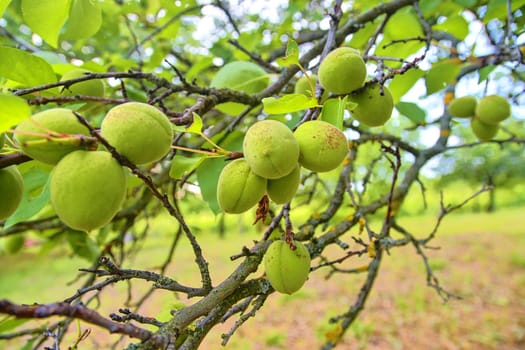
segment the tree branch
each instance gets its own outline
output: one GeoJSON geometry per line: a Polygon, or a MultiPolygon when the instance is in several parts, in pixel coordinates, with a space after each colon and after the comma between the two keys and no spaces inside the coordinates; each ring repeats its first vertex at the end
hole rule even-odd
{"type": "Polygon", "coordinates": [[[14,316],[18,318],[46,318],[57,315],[70,317],[82,320],[106,329],[111,333],[116,333],[125,334],[133,338],[137,338],[144,341],[151,340],[153,334],[149,331],[129,324],[119,324],[103,317],[99,313],[80,304],[73,305],[64,302],[60,303],[24,305],[18,305],[4,299],[0,301],[0,313],[14,316]]]}

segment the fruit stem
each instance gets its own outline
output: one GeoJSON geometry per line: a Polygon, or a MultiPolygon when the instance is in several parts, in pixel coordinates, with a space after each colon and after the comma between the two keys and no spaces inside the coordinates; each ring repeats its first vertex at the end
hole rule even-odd
{"type": "Polygon", "coordinates": [[[311,78],[306,71],[302,65],[298,62],[296,64],[301,71],[303,73],[307,80],[311,90],[309,91],[312,91],[312,94],[315,98],[316,93],[315,92],[315,86],[311,78]]]}
{"type": "Polygon", "coordinates": [[[77,134],[57,134],[61,136],[53,136],[49,134],[27,133],[24,132],[24,134],[41,137],[41,139],[26,141],[22,144],[29,146],[33,146],[49,144],[59,144],[79,146],[84,145],[92,145],[96,144],[96,138],[85,135],[77,134]]]}
{"type": "Polygon", "coordinates": [[[171,148],[184,151],[195,153],[202,154],[210,156],[217,157],[217,158],[226,156],[230,152],[224,151],[228,153],[226,154],[222,154],[222,152],[210,151],[189,148],[181,146],[172,145],[171,148]]]}
{"type": "Polygon", "coordinates": [[[293,227],[290,218],[290,203],[288,203],[283,206],[283,213],[285,220],[285,242],[290,245],[289,246],[292,251],[296,249],[296,247],[294,243],[294,236],[293,227]]]}
{"type": "Polygon", "coordinates": [[[222,155],[227,155],[232,153],[224,149],[218,145],[209,138],[203,133],[199,134],[209,143],[214,147],[217,149],[218,153],[219,153],[222,155]]]}

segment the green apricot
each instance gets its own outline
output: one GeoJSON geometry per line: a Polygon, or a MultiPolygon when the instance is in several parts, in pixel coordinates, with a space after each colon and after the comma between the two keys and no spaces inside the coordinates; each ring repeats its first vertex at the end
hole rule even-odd
{"type": "MultiPolygon", "coordinates": [[[[261,67],[254,63],[247,61],[234,61],[222,66],[211,81],[210,86],[213,88],[226,88],[251,94],[259,93],[264,90],[269,84],[269,79],[267,73],[261,67]]],[[[224,113],[232,115],[236,115],[242,112],[246,107],[246,105],[235,102],[228,102],[217,105],[216,108],[224,113]]]]}
{"type": "Polygon", "coordinates": [[[257,204],[264,194],[266,190],[267,180],[253,173],[248,164],[244,159],[236,159],[225,166],[220,174],[217,187],[217,197],[218,203],[222,210],[227,213],[239,214],[248,210],[257,204]]]}
{"type": "MultiPolygon", "coordinates": [[[[308,79],[306,76],[301,76],[297,81],[294,88],[294,93],[298,94],[302,94],[308,97],[312,97],[315,96],[315,91],[312,92],[311,89],[308,79]]],[[[317,75],[313,74],[309,76],[313,84],[315,88],[315,86],[318,80],[317,75]]],[[[329,95],[328,91],[324,90],[322,95],[321,97],[321,101],[323,101],[327,99],[329,95]]]]}
{"type": "Polygon", "coordinates": [[[137,102],[129,102],[114,107],[109,111],[103,120],[101,126],[101,135],[121,154],[137,165],[149,163],[157,161],[164,157],[169,151],[172,143],[173,136],[173,130],[169,119],[162,111],[148,104],[137,102]]]}
{"type": "Polygon", "coordinates": [[[266,179],[276,179],[287,175],[295,169],[299,156],[299,145],[292,131],[284,124],[278,121],[272,120],[264,120],[253,124],[247,131],[243,143],[243,151],[245,159],[254,173],[266,179]]]}
{"type": "Polygon", "coordinates": [[[14,213],[20,204],[23,194],[24,188],[23,179],[19,171],[16,166],[13,165],[8,167],[0,169],[0,192],[1,196],[0,205],[0,220],[6,219],[14,213]]]}
{"type": "Polygon", "coordinates": [[[271,200],[278,204],[283,204],[289,202],[294,196],[297,191],[300,181],[300,166],[297,165],[295,169],[289,174],[281,178],[270,180],[268,180],[267,187],[267,193],[271,200]]]}
{"type": "MultiPolygon", "coordinates": [[[[78,95],[87,96],[91,96],[100,97],[104,96],[104,91],[105,89],[102,80],[98,79],[93,79],[75,83],[67,87],[63,87],[61,92],[63,95],[72,96],[78,95]]],[[[93,73],[88,70],[79,68],[76,68],[65,72],[59,81],[63,81],[75,79],[83,77],[89,73],[93,73]]]]}
{"type": "Polygon", "coordinates": [[[8,254],[14,254],[20,251],[23,247],[25,242],[25,237],[21,234],[16,234],[14,235],[10,235],[6,237],[1,241],[2,245],[2,251],[8,254]]]}
{"type": "Polygon", "coordinates": [[[370,127],[380,126],[386,123],[390,119],[393,109],[393,99],[389,89],[385,86],[383,86],[383,95],[381,94],[381,90],[379,84],[369,86],[355,94],[349,95],[349,100],[359,105],[351,111],[353,118],[370,127]]]}
{"type": "Polygon", "coordinates": [[[496,125],[500,122],[508,118],[511,114],[511,108],[509,102],[504,97],[496,95],[489,95],[482,98],[476,108],[476,115],[483,123],[487,124],[496,125]]]}
{"type": "MultiPolygon", "coordinates": [[[[297,81],[294,87],[294,93],[299,94],[303,94],[309,97],[312,97],[316,91],[312,92],[312,91],[309,80],[306,76],[301,76],[297,81]]],[[[310,75],[310,78],[314,87],[317,80],[317,76],[315,75],[310,75]]]]}
{"type": "Polygon", "coordinates": [[[487,141],[493,138],[497,133],[499,129],[499,124],[491,125],[493,124],[487,124],[479,119],[481,118],[475,117],[471,119],[471,128],[476,137],[481,141],[487,141]]]}
{"type": "Polygon", "coordinates": [[[343,132],[328,122],[317,120],[302,123],[296,130],[294,135],[299,144],[300,152],[299,163],[307,169],[318,172],[326,172],[334,169],[341,164],[348,153],[348,142],[343,132]]]}
{"type": "Polygon", "coordinates": [[[2,134],[0,134],[0,150],[2,149],[5,143],[5,136],[2,132],[2,134]]]}
{"type": "Polygon", "coordinates": [[[328,91],[335,94],[347,94],[362,87],[366,77],[367,72],[365,63],[357,50],[349,47],[340,47],[330,52],[321,63],[319,67],[318,74],[319,80],[322,86],[328,91]]]}
{"type": "Polygon", "coordinates": [[[74,229],[87,232],[102,227],[110,222],[120,208],[126,194],[126,176],[124,170],[108,151],[75,151],[64,157],[54,168],[51,174],[50,183],[51,203],[58,217],[68,226],[74,229]]]}
{"type": "Polygon", "coordinates": [[[90,132],[86,127],[79,122],[71,110],[62,108],[54,108],[34,114],[30,119],[24,120],[15,128],[14,139],[24,153],[36,160],[50,164],[56,164],[63,157],[67,154],[73,151],[86,148],[87,146],[81,142],[79,138],[67,136],[77,134],[89,136],[90,132]]]}
{"type": "Polygon", "coordinates": [[[452,116],[460,118],[469,118],[474,116],[477,104],[477,99],[473,96],[465,96],[456,98],[451,101],[448,107],[448,111],[452,116]]]}
{"type": "Polygon", "coordinates": [[[291,249],[289,244],[282,240],[272,242],[265,254],[263,259],[266,276],[273,288],[280,293],[291,294],[297,291],[303,286],[307,279],[310,271],[310,264],[311,260],[310,255],[307,249],[301,242],[294,241],[295,250],[291,249]]]}

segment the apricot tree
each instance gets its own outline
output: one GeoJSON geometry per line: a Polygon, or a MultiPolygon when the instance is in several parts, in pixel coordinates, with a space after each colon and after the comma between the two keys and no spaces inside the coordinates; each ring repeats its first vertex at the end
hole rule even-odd
{"type": "MultiPolygon", "coordinates": [[[[83,284],[66,299],[28,305],[0,298],[0,342],[22,339],[27,349],[62,343],[67,334],[75,333],[74,320],[115,335],[114,342],[129,349],[197,349],[212,328],[227,319],[237,320],[222,338],[223,345],[278,292],[293,293],[301,287],[315,273],[362,283],[359,293],[330,320],[335,330],[321,348],[334,349],[364,307],[382,265],[384,255],[401,246],[412,246],[425,267],[427,283],[444,301],[457,296],[440,284],[426,255],[444,217],[490,187],[482,184],[460,204],[442,205],[434,227],[422,228],[425,232],[412,232],[403,225],[403,202],[408,196],[426,194],[422,171],[429,162],[463,149],[479,148],[488,143],[523,148],[524,34],[525,1],[311,1],[275,2],[179,1],[106,1],[74,0],[52,1],[0,1],[0,132],[5,140],[0,152],[0,240],[5,254],[15,254],[29,235],[50,249],[68,242],[73,253],[87,259],[86,266],[77,266],[83,284]],[[195,229],[202,217],[243,215],[261,229],[250,246],[239,246],[239,253],[229,258],[238,265],[221,280],[211,278],[210,262],[195,229]],[[131,257],[140,255],[151,234],[150,222],[168,215],[173,221],[164,261],[158,270],[135,269],[131,257]],[[163,319],[140,308],[156,295],[152,291],[165,291],[187,300],[163,319]],[[168,265],[195,265],[201,283],[189,283],[167,273],[168,265]],[[111,299],[108,287],[127,281],[130,295],[122,300],[111,299]],[[194,255],[193,261],[177,260],[173,251],[185,239],[194,255]],[[450,101],[467,96],[470,106],[448,109],[450,101]],[[98,311],[98,303],[108,300],[115,312],[108,316],[98,311]],[[491,100],[509,107],[475,108],[475,104],[491,100]],[[333,247],[339,248],[336,258],[326,252],[333,247]],[[356,262],[358,257],[368,258],[365,267],[356,262]],[[137,280],[147,284],[146,290],[136,287],[137,280]],[[486,127],[480,119],[495,122],[486,127]]],[[[81,331],[73,348],[89,334],[81,331]]],[[[236,232],[226,232],[226,239],[235,239],[236,232]]]]}

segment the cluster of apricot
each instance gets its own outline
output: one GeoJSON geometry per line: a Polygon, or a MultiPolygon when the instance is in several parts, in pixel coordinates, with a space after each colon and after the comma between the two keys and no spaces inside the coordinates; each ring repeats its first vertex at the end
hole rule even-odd
{"type": "MultiPolygon", "coordinates": [[[[56,109],[36,114],[33,120],[24,122],[18,128],[22,132],[15,137],[22,149],[28,155],[45,163],[56,164],[61,157],[77,148],[72,138],[65,138],[66,134],[79,134],[88,135],[87,130],[78,123],[71,112],[65,109],[56,109]]],[[[16,166],[10,166],[0,170],[0,187],[2,195],[2,200],[0,204],[0,220],[4,220],[13,214],[19,206],[24,190],[22,176],[16,166]]],[[[104,83],[100,80],[86,80],[71,85],[62,89],[61,94],[67,96],[79,95],[100,97],[104,95],[104,83]]],[[[73,68],[62,75],[61,81],[65,81],[80,78],[91,71],[79,68],[73,68]]],[[[3,147],[5,142],[5,134],[0,134],[0,151],[3,147]]],[[[6,247],[18,247],[20,244],[6,244],[6,247]]]]}
{"type": "MultiPolygon", "coordinates": [[[[243,143],[243,158],[237,159],[226,165],[220,174],[217,191],[217,198],[220,206],[226,213],[242,213],[256,205],[265,193],[277,204],[287,203],[293,198],[299,186],[301,167],[317,172],[327,172],[339,166],[348,153],[348,143],[345,134],[334,126],[324,121],[314,120],[303,123],[293,132],[283,123],[273,120],[264,120],[254,124],[247,130],[243,143]]],[[[300,241],[293,244],[277,239],[269,247],[264,257],[265,272],[270,283],[275,290],[282,293],[291,294],[300,289],[307,279],[310,269],[310,256],[306,247],[300,241]]]]}
{"type": "Polygon", "coordinates": [[[343,160],[348,152],[348,145],[345,135],[337,128],[327,122],[316,120],[303,123],[293,132],[283,123],[273,120],[264,120],[254,124],[247,130],[243,143],[243,151],[244,157],[234,160],[224,167],[219,178],[217,192],[218,203],[224,212],[237,214],[245,212],[257,204],[263,195],[267,193],[270,199],[279,205],[289,202],[297,191],[300,181],[300,172],[301,166],[312,171],[321,172],[329,171],[337,167],[343,160]]]}
{"type": "Polygon", "coordinates": [[[491,139],[497,134],[501,122],[508,118],[511,114],[511,108],[509,103],[504,97],[497,95],[489,95],[484,97],[478,102],[476,97],[467,95],[452,100],[448,106],[448,110],[451,115],[458,118],[470,118],[470,126],[475,136],[481,141],[487,141],[491,139]]]}
{"type": "MultiPolygon", "coordinates": [[[[119,210],[125,198],[127,190],[127,175],[123,168],[110,152],[102,147],[96,148],[96,142],[89,142],[90,130],[80,122],[71,110],[62,108],[53,108],[35,114],[30,118],[20,123],[13,132],[14,140],[20,150],[35,160],[53,165],[49,182],[52,206],[59,218],[72,229],[88,232],[108,224],[119,210]]],[[[129,102],[111,108],[103,119],[100,131],[101,136],[123,156],[135,164],[139,165],[157,161],[166,155],[170,149],[174,131],[166,115],[151,105],[135,102],[129,102]]],[[[15,166],[0,170],[0,188],[9,192],[9,202],[0,204],[0,219],[4,219],[12,214],[18,205],[16,198],[21,198],[23,191],[23,181],[15,166]]]]}
{"type": "MultiPolygon", "coordinates": [[[[320,100],[324,101],[328,97],[326,92],[338,95],[347,95],[349,101],[357,104],[351,111],[352,117],[361,123],[367,126],[372,127],[384,125],[390,118],[393,110],[393,99],[391,94],[387,87],[376,84],[365,84],[367,72],[365,63],[358,50],[350,47],[339,47],[328,54],[320,64],[317,76],[313,74],[310,78],[315,82],[318,79],[321,86],[325,89],[325,93],[320,100]]],[[[298,81],[295,88],[295,93],[302,93],[309,96],[313,95],[309,88],[309,84],[306,78],[302,77],[298,81]]]]}

